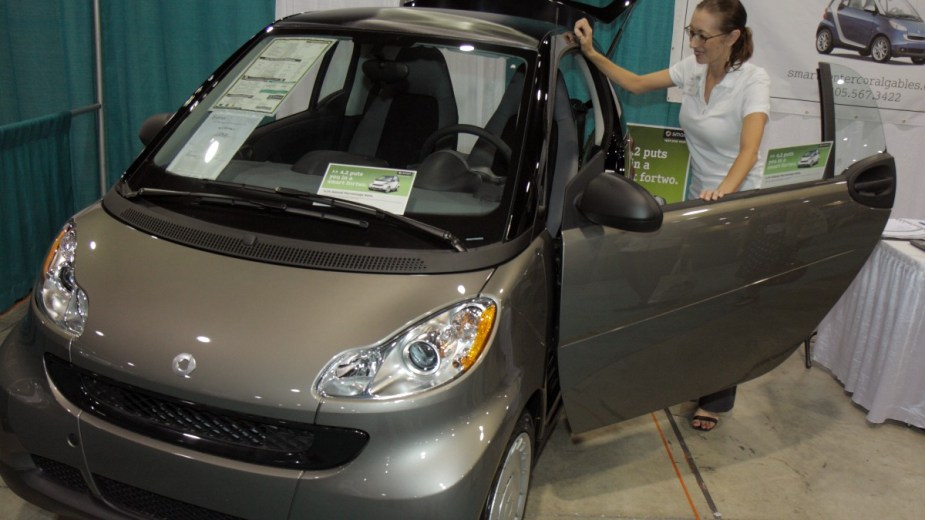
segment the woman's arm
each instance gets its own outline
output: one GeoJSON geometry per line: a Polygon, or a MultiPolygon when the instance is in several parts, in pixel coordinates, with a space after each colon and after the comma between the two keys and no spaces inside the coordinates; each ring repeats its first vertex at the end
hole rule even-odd
{"type": "Polygon", "coordinates": [[[700,194],[700,198],[704,200],[717,200],[730,193],[736,192],[750,171],[757,161],[761,142],[766,124],[768,120],[768,115],[762,112],[755,112],[744,116],[743,125],[740,137],[740,150],[725,178],[715,190],[704,189],[700,194]]]}
{"type": "Polygon", "coordinates": [[[635,94],[642,93],[657,89],[674,86],[667,69],[643,75],[639,75],[617,65],[605,56],[596,51],[593,47],[593,32],[587,20],[582,19],[575,23],[574,33],[580,43],[582,54],[612,81],[624,89],[635,94]]]}

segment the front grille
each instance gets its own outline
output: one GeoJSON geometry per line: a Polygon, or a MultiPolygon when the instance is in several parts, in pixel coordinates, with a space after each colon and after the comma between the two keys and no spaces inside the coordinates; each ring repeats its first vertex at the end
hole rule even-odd
{"type": "Polygon", "coordinates": [[[244,520],[239,517],[226,514],[159,495],[95,474],[93,477],[103,497],[114,505],[147,518],[159,520],[244,520]]]}
{"type": "Polygon", "coordinates": [[[41,471],[43,476],[54,482],[77,492],[86,493],[89,489],[80,471],[75,467],[33,454],[31,457],[34,463],[41,471]]]}
{"type": "Polygon", "coordinates": [[[65,397],[87,412],[126,429],[191,449],[252,463],[285,468],[318,470],[332,468],[353,460],[365,446],[369,435],[359,430],[328,427],[263,418],[193,403],[134,387],[82,369],[50,354],[45,354],[46,368],[52,380],[65,397]]]}

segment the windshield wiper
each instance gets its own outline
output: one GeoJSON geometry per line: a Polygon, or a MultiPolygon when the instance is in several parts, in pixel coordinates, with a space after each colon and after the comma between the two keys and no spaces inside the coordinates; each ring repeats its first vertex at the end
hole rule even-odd
{"type": "Polygon", "coordinates": [[[290,206],[281,202],[266,201],[230,195],[205,192],[184,191],[155,188],[143,188],[133,191],[122,191],[121,195],[127,199],[142,197],[159,197],[170,196],[195,198],[198,202],[223,204],[283,212],[289,214],[321,219],[367,229],[369,225],[368,221],[339,216],[321,211],[309,210],[290,206]]]}
{"type": "Polygon", "coordinates": [[[452,247],[459,252],[467,251],[460,239],[450,232],[423,222],[401,215],[393,213],[365,204],[312,193],[285,187],[276,187],[273,192],[282,195],[295,197],[328,206],[352,211],[397,223],[408,229],[416,230],[430,236],[438,238],[452,247]]]}

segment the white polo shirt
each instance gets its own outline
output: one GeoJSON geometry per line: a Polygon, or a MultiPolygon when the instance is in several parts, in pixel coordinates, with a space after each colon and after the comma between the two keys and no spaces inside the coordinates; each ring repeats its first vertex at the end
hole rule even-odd
{"type": "MultiPolygon", "coordinates": [[[[706,79],[706,64],[698,64],[693,55],[673,65],[669,70],[671,80],[684,92],[678,120],[685,133],[691,157],[691,179],[687,199],[696,198],[703,189],[715,189],[722,182],[739,153],[740,140],[744,116],[753,113],[770,113],[770,78],[764,69],[749,63],[743,64],[740,69],[728,72],[721,82],[713,88],[708,104],[703,98],[706,79]]],[[[740,187],[740,191],[759,187],[765,162],[759,153],[756,163],[740,187]]]]}

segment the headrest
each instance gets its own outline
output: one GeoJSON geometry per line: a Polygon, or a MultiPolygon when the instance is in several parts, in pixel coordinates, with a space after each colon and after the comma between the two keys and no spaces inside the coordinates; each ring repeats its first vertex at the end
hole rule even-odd
{"type": "Polygon", "coordinates": [[[400,63],[386,60],[372,59],[363,63],[363,72],[365,76],[375,83],[379,84],[392,85],[399,83],[407,78],[409,71],[408,65],[404,63],[400,63]]]}

